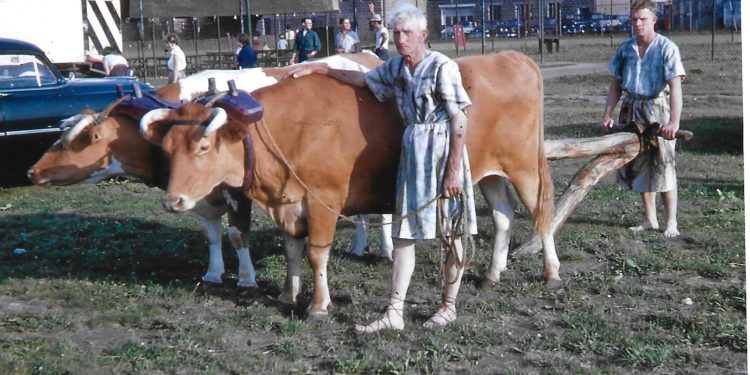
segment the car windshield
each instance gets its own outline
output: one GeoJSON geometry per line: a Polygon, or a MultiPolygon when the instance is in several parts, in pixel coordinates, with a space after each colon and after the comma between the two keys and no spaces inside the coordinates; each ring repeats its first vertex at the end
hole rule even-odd
{"type": "Polygon", "coordinates": [[[37,56],[28,54],[0,54],[0,89],[11,89],[40,87],[55,84],[57,79],[54,74],[44,62],[40,60],[37,56]]]}

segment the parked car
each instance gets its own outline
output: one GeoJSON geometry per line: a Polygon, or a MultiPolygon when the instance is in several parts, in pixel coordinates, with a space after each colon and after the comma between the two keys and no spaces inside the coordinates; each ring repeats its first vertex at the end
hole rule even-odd
{"type": "Polygon", "coordinates": [[[41,49],[30,43],[12,39],[0,38],[0,186],[22,181],[26,171],[59,136],[61,121],[78,113],[87,108],[97,112],[103,110],[118,98],[117,85],[122,86],[123,93],[128,94],[133,92],[132,84],[136,83],[144,93],[153,93],[154,89],[150,84],[137,82],[136,78],[128,77],[94,78],[65,78],[54,66],[41,49]]]}
{"type": "Polygon", "coordinates": [[[518,29],[517,24],[512,24],[508,22],[502,22],[498,24],[494,27],[496,37],[518,37],[518,29]]]}

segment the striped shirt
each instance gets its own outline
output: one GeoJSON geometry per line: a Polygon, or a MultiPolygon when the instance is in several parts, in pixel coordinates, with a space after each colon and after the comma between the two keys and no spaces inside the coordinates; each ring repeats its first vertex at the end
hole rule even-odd
{"type": "Polygon", "coordinates": [[[685,71],[681,61],[679,49],[674,43],[663,35],[657,34],[656,38],[649,44],[643,57],[639,57],[637,39],[634,37],[620,44],[609,65],[610,72],[621,82],[622,89],[629,94],[645,97],[656,97],[666,89],[668,81],[677,76],[685,76],[685,71]]]}
{"type": "MultiPolygon", "coordinates": [[[[438,230],[448,235],[449,224],[437,222],[438,203],[426,204],[435,197],[441,194],[444,174],[450,149],[451,117],[472,103],[463,87],[457,64],[441,53],[430,51],[417,65],[412,75],[401,56],[396,56],[368,73],[366,79],[368,87],[381,102],[395,97],[402,117],[407,127],[404,132],[396,186],[396,205],[392,236],[397,238],[422,240],[435,238],[438,230]]],[[[462,231],[473,234],[477,232],[472,181],[466,149],[464,148],[461,160],[461,177],[466,201],[465,214],[468,227],[462,231]]],[[[456,220],[464,207],[461,201],[454,198],[442,207],[448,220],[456,220]]]]}

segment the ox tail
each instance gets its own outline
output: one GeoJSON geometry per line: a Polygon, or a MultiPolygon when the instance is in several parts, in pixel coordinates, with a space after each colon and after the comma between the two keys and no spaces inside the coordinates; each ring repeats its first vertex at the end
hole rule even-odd
{"type": "MultiPolygon", "coordinates": [[[[544,101],[542,97],[539,108],[539,134],[538,157],[538,169],[539,185],[534,223],[535,231],[542,237],[549,233],[551,220],[554,210],[554,203],[553,199],[554,187],[548,162],[546,158],[544,147],[544,101]]],[[[539,72],[540,92],[543,93],[543,84],[541,74],[539,72]]]]}

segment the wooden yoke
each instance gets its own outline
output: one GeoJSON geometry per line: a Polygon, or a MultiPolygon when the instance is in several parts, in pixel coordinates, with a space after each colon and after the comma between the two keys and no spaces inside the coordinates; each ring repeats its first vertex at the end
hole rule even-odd
{"type": "MultiPolygon", "coordinates": [[[[622,132],[603,136],[578,139],[546,140],[544,144],[546,158],[550,160],[570,159],[594,156],[594,158],[579,169],[571,179],[566,189],[560,197],[556,200],[552,219],[550,223],[550,229],[554,234],[570,216],[578,205],[598,182],[605,176],[614,170],[622,167],[648,148],[652,147],[660,126],[657,122],[648,126],[633,123],[628,126],[618,125],[613,128],[622,132]]],[[[516,249],[512,254],[530,254],[537,253],[542,247],[539,236],[533,236],[527,240],[516,249]]],[[[693,133],[686,130],[678,130],[677,138],[688,140],[693,137],[693,133]]],[[[592,128],[597,131],[598,126],[592,128]]]]}

